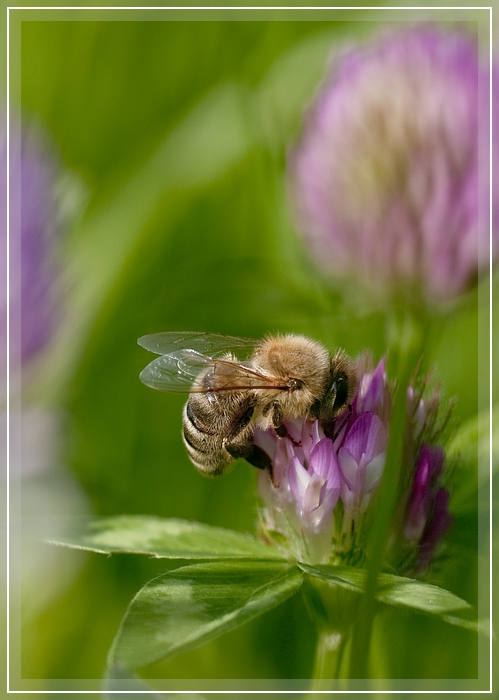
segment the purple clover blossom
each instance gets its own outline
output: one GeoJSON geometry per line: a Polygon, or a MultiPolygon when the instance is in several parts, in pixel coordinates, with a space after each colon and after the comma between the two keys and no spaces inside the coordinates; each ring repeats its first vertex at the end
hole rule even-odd
{"type": "Polygon", "coordinates": [[[391,398],[389,393],[384,359],[373,369],[367,372],[369,363],[363,358],[364,371],[360,377],[358,392],[347,415],[337,418],[338,425],[332,439],[326,436],[318,421],[291,421],[285,423],[288,437],[280,438],[271,430],[264,431],[255,429],[254,443],[267,453],[272,462],[272,478],[267,471],[260,473],[260,493],[267,508],[264,527],[268,530],[293,531],[290,538],[295,555],[318,561],[326,561],[331,552],[331,542],[337,527],[334,517],[334,510],[340,498],[348,517],[343,522],[344,527],[363,514],[381,477],[387,444],[387,431],[391,398]]]}
{"type": "MultiPolygon", "coordinates": [[[[448,302],[468,289],[489,260],[489,165],[489,70],[479,60],[476,42],[469,35],[428,24],[383,35],[369,45],[350,49],[337,60],[307,117],[304,136],[290,159],[291,192],[301,230],[317,263],[333,276],[357,279],[370,290],[372,296],[383,299],[405,288],[430,302],[448,302]]],[[[494,183],[493,213],[499,214],[499,184],[494,183]]]]}
{"type": "MultiPolygon", "coordinates": [[[[337,557],[338,561],[358,561],[358,548],[365,540],[363,529],[364,515],[368,509],[382,476],[387,449],[392,387],[387,378],[384,358],[373,369],[368,357],[358,360],[358,389],[350,408],[337,417],[332,426],[321,426],[318,421],[286,421],[287,437],[279,437],[271,430],[255,429],[253,442],[271,458],[273,472],[261,471],[259,477],[259,491],[266,508],[262,514],[262,534],[271,539],[278,533],[278,542],[284,536],[290,549],[295,556],[310,563],[325,563],[337,557]]],[[[408,463],[409,474],[402,474],[405,492],[402,496],[405,510],[403,526],[393,540],[403,539],[402,548],[405,560],[418,572],[424,571],[431,562],[437,545],[450,527],[451,517],[448,511],[449,493],[441,484],[444,471],[444,451],[440,446],[431,447],[423,440],[436,434],[438,401],[436,392],[427,401],[410,386],[407,404],[409,426],[407,431],[405,455],[415,455],[412,468],[408,463]]]]}

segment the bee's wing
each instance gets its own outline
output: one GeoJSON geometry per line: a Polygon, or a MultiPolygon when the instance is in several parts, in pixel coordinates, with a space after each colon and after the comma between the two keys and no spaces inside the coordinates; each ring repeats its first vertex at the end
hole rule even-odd
{"type": "Polygon", "coordinates": [[[280,379],[265,374],[242,363],[226,359],[212,358],[190,349],[185,349],[155,358],[141,373],[139,378],[146,385],[159,390],[175,392],[194,392],[199,393],[256,389],[270,389],[285,390],[289,387],[280,379]],[[200,373],[207,370],[203,384],[193,389],[192,385],[200,373]]]}
{"type": "Polygon", "coordinates": [[[233,336],[201,332],[162,332],[141,337],[137,341],[139,345],[152,352],[163,355],[169,355],[185,349],[189,349],[212,358],[221,356],[233,350],[242,349],[252,350],[258,341],[251,339],[233,336]]]}
{"type": "MultiPolygon", "coordinates": [[[[156,358],[143,369],[139,376],[141,381],[148,386],[155,389],[166,391],[181,392],[190,391],[192,384],[200,372],[213,365],[213,359],[193,350],[182,350],[177,352],[162,355],[156,358]]],[[[145,336],[150,338],[155,336],[145,336]]]]}

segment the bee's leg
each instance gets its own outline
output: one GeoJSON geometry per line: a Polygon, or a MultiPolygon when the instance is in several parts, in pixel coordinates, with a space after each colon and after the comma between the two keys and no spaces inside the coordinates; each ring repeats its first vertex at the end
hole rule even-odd
{"type": "Polygon", "coordinates": [[[283,421],[283,413],[281,405],[277,402],[273,402],[268,410],[272,410],[272,426],[274,431],[278,437],[283,438],[287,438],[291,441],[294,446],[300,446],[301,443],[295,440],[289,433],[283,421]]]}
{"type": "Polygon", "coordinates": [[[271,413],[271,418],[270,420],[271,426],[275,433],[280,437],[287,437],[288,433],[286,428],[283,422],[283,413],[281,405],[276,401],[274,401],[267,404],[262,411],[262,415],[266,417],[271,413]]]}
{"type": "Polygon", "coordinates": [[[262,415],[266,416],[271,413],[271,427],[279,438],[287,438],[296,446],[300,446],[301,443],[296,441],[289,433],[284,423],[284,417],[281,405],[276,401],[275,401],[268,404],[262,411],[262,415]]]}
{"type": "Polygon", "coordinates": [[[276,488],[279,486],[274,482],[272,462],[268,454],[262,449],[252,443],[242,446],[233,446],[226,443],[225,448],[234,458],[240,458],[245,459],[248,463],[257,468],[263,470],[268,470],[272,484],[276,488]]]}
{"type": "Polygon", "coordinates": [[[253,416],[256,403],[256,398],[253,394],[249,394],[242,403],[240,407],[239,412],[235,414],[233,422],[229,427],[226,437],[226,441],[229,443],[234,442],[239,435],[247,428],[253,416]]]}

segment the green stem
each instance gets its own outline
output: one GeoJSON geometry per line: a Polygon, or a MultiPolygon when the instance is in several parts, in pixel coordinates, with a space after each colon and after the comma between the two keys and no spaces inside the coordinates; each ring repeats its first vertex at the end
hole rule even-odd
{"type": "Polygon", "coordinates": [[[336,677],[339,664],[339,656],[342,639],[342,634],[339,632],[332,632],[324,630],[319,633],[317,643],[314,664],[313,679],[331,679],[336,677]]]}
{"type": "Polygon", "coordinates": [[[311,685],[312,699],[315,695],[313,691],[323,690],[332,690],[334,685],[334,689],[337,690],[335,680],[339,678],[342,658],[346,640],[344,633],[336,630],[323,629],[319,631],[315,653],[314,665],[311,685]]]}
{"type": "Polygon", "coordinates": [[[335,585],[313,576],[306,576],[302,590],[306,607],[316,625],[317,633],[317,639],[311,685],[311,691],[337,690],[344,685],[338,684],[338,679],[345,678],[344,674],[345,670],[342,660],[344,655],[345,648],[350,639],[352,626],[359,599],[358,594],[335,585]]]}
{"type": "Polygon", "coordinates": [[[349,675],[351,679],[368,678],[368,655],[373,622],[376,610],[375,601],[378,574],[381,568],[388,534],[395,507],[401,466],[407,413],[406,404],[407,389],[417,363],[420,358],[424,339],[423,328],[412,318],[407,316],[397,320],[389,329],[389,338],[397,382],[390,420],[388,445],[385,466],[375,505],[375,511],[367,547],[368,568],[364,592],[359,607],[359,613],[353,632],[349,675]]]}

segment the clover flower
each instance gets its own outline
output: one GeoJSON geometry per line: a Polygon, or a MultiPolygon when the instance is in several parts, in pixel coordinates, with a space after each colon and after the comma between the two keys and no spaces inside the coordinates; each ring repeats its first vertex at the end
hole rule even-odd
{"type": "MultiPolygon", "coordinates": [[[[356,279],[369,290],[371,297],[381,300],[400,294],[434,303],[451,301],[470,287],[489,260],[488,171],[489,137],[489,69],[480,63],[475,41],[468,35],[429,24],[382,35],[370,45],[350,49],[337,60],[308,114],[303,137],[290,159],[291,194],[301,232],[319,266],[333,277],[356,279]]],[[[493,196],[493,213],[499,213],[499,188],[495,182],[493,196]]]]}
{"type": "MultiPolygon", "coordinates": [[[[374,369],[368,357],[364,356],[358,363],[358,390],[350,408],[325,427],[312,420],[286,422],[287,437],[278,437],[273,430],[255,429],[254,443],[272,459],[272,474],[264,470],[259,476],[259,488],[264,507],[261,513],[261,531],[264,538],[287,548],[296,556],[311,563],[357,563],[365,557],[367,516],[382,476],[386,454],[393,385],[388,381],[384,359],[374,369]]],[[[438,400],[436,391],[427,399],[422,397],[426,383],[421,390],[409,387],[407,397],[408,425],[401,476],[399,518],[403,523],[391,537],[393,545],[386,555],[402,573],[423,571],[431,564],[440,542],[450,527],[451,517],[448,511],[449,492],[443,485],[445,454],[441,446],[429,444],[439,437],[438,400]]]]}

